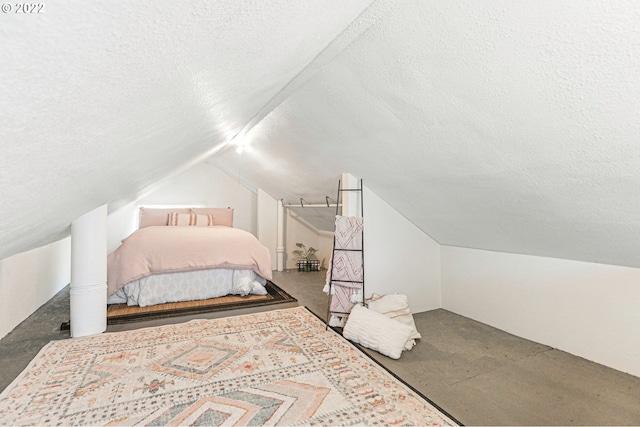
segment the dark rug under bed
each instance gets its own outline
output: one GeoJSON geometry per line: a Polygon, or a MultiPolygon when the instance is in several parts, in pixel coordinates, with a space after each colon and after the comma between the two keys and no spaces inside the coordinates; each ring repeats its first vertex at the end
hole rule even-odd
{"type": "Polygon", "coordinates": [[[110,304],[107,308],[107,324],[111,325],[139,321],[150,320],[169,317],[191,315],[210,312],[249,308],[277,304],[298,302],[297,300],[270,281],[267,281],[266,287],[268,294],[263,296],[257,295],[251,295],[245,296],[233,295],[203,300],[161,304],[146,307],[132,306],[125,304],[110,304]]]}

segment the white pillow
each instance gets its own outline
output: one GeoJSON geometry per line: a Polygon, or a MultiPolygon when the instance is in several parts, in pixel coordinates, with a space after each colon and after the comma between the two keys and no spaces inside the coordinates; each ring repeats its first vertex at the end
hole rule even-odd
{"type": "Polygon", "coordinates": [[[420,333],[416,329],[414,320],[408,304],[408,299],[406,295],[399,294],[379,295],[374,293],[367,303],[369,309],[383,314],[388,317],[398,321],[412,328],[412,332],[409,338],[405,344],[405,350],[409,350],[416,344],[415,339],[420,339],[421,337],[420,333]]]}
{"type": "Polygon", "coordinates": [[[379,313],[368,309],[360,305],[355,305],[352,309],[343,331],[343,336],[348,339],[380,353],[394,359],[399,359],[403,350],[405,343],[412,332],[410,327],[379,313]]]}

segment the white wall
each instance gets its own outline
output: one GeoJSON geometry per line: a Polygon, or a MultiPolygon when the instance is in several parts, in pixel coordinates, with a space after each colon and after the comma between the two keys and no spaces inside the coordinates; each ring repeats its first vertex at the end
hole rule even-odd
{"type": "Polygon", "coordinates": [[[54,243],[0,260],[0,338],[4,337],[16,326],[24,320],[65,286],[70,283],[70,238],[66,238],[54,243]]]}
{"type": "Polygon", "coordinates": [[[137,226],[137,206],[142,205],[173,205],[215,207],[234,207],[234,227],[257,234],[257,194],[244,186],[214,166],[206,163],[202,163],[180,175],[162,182],[152,191],[140,199],[110,214],[108,221],[108,251],[112,252],[119,245],[121,240],[133,232],[137,226]]]}
{"type": "Polygon", "coordinates": [[[442,246],[442,307],[448,310],[531,340],[545,344],[640,377],[640,269],[549,258],[495,252],[447,246],[442,246]]]}
{"type": "Polygon", "coordinates": [[[334,233],[327,231],[319,230],[318,235],[319,240],[318,247],[318,259],[320,260],[322,268],[328,269],[333,248],[334,238],[334,233]]]}
{"type": "MultiPolygon", "coordinates": [[[[361,201],[362,199],[360,192],[354,191],[342,191],[340,196],[341,208],[341,215],[348,216],[363,216],[361,201]]],[[[348,173],[342,173],[340,179],[340,188],[344,190],[352,190],[360,188],[361,184],[361,180],[348,173]]]]}
{"type": "MultiPolygon", "coordinates": [[[[333,246],[333,239],[329,248],[326,243],[327,234],[320,231],[307,221],[302,218],[292,209],[285,209],[285,245],[286,249],[285,258],[285,268],[289,268],[293,269],[297,268],[297,258],[291,251],[298,249],[295,243],[303,243],[307,248],[312,247],[319,250],[314,257],[321,261],[321,265],[324,264],[325,268],[327,267],[333,246]]],[[[332,237],[334,233],[330,233],[332,237]]]]}
{"type": "Polygon", "coordinates": [[[412,312],[420,312],[441,307],[440,254],[440,245],[391,207],[368,188],[365,183],[363,203],[364,207],[365,293],[368,298],[373,292],[381,294],[398,293],[407,294],[412,312]]]}
{"type": "Polygon", "coordinates": [[[137,208],[138,204],[135,202],[126,205],[114,212],[109,214],[107,218],[107,250],[109,254],[120,245],[122,240],[131,234],[137,228],[138,224],[137,208]]]}
{"type": "Polygon", "coordinates": [[[269,249],[271,257],[272,270],[277,270],[277,265],[277,222],[278,221],[277,214],[279,201],[272,197],[267,193],[258,188],[257,197],[257,238],[263,245],[269,249]]]}

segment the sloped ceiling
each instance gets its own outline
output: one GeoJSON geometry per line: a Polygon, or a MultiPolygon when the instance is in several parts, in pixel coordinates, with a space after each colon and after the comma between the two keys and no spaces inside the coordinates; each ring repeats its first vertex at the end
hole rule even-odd
{"type": "Polygon", "coordinates": [[[442,244],[640,267],[640,73],[640,5],[633,1],[514,2],[510,1],[396,1],[214,2],[66,2],[62,5],[48,5],[45,16],[3,16],[1,25],[2,131],[0,230],[0,258],[63,236],[71,220],[108,201],[112,210],[163,177],[204,159],[252,188],[260,187],[279,199],[317,203],[334,196],[339,173],[351,172],[406,217],[442,244]],[[248,143],[252,150],[239,153],[233,147],[248,143]]]}
{"type": "MultiPolygon", "coordinates": [[[[370,0],[254,1],[189,1],[147,0],[125,1],[102,0],[76,1],[44,2],[44,13],[19,14],[14,10],[0,16],[0,84],[1,94],[0,137],[1,150],[0,259],[48,243],[67,234],[72,220],[107,202],[112,210],[127,201],[135,200],[148,185],[197,161],[203,156],[223,146],[370,4],[370,0]]],[[[14,2],[5,7],[16,8],[14,2]]]]}
{"type": "Polygon", "coordinates": [[[244,136],[254,150],[239,155],[231,149],[211,159],[214,164],[294,203],[302,196],[309,202],[323,201],[326,194],[335,198],[336,179],[342,171],[358,176],[383,199],[442,244],[640,267],[640,48],[640,4],[632,1],[570,1],[566,2],[444,1],[375,2],[359,19],[373,23],[355,37],[347,31],[336,39],[337,54],[315,60],[311,78],[302,74],[291,85],[297,87],[244,136]]]}

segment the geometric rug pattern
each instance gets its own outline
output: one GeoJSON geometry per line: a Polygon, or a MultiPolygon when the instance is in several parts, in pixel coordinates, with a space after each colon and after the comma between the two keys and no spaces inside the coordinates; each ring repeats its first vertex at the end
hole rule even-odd
{"type": "Polygon", "coordinates": [[[45,346],[29,365],[0,396],[0,425],[346,425],[455,425],[454,421],[374,362],[334,331],[325,329],[325,324],[303,306],[288,309],[149,328],[51,342],[45,346]]]}

